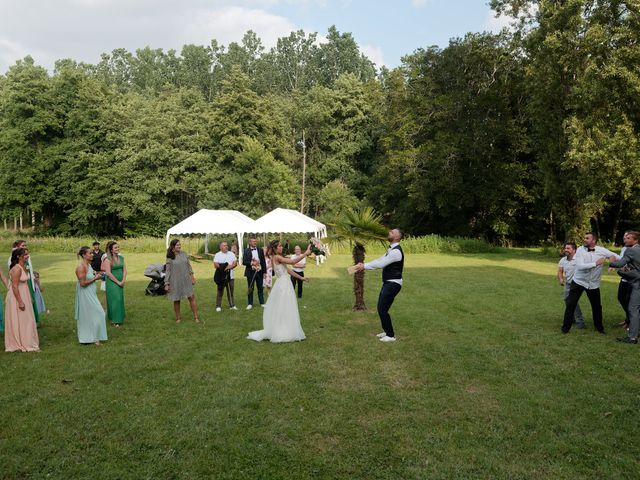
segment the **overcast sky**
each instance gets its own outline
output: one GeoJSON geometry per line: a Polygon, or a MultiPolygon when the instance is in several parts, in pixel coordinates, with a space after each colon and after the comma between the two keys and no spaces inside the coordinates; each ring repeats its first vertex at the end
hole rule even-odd
{"type": "Polygon", "coordinates": [[[0,0],[0,73],[4,73],[18,59],[30,54],[37,63],[51,70],[56,59],[67,58],[97,64],[102,53],[123,47],[130,51],[145,47],[180,50],[184,44],[209,45],[212,38],[224,45],[241,39],[247,30],[255,31],[267,49],[275,45],[276,39],[299,29],[324,35],[332,24],[341,32],[351,32],[364,53],[378,65],[397,66],[402,56],[422,47],[433,45],[445,46],[450,38],[460,36],[470,31],[498,30],[505,22],[494,19],[486,0],[247,0],[241,1],[209,0],[0,0]]]}

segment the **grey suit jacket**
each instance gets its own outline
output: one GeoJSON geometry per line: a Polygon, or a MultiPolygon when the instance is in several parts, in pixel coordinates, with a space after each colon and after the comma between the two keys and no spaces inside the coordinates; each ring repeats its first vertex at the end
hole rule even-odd
{"type": "Polygon", "coordinates": [[[618,270],[618,275],[630,282],[635,283],[640,283],[640,246],[637,246],[626,249],[623,257],[619,261],[610,262],[610,266],[616,268],[627,267],[630,271],[624,271],[618,270]]]}

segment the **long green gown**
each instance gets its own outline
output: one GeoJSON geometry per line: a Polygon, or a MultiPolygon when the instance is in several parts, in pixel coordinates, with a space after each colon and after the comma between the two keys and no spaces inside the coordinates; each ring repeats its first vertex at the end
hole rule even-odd
{"type": "MultiPolygon", "coordinates": [[[[106,280],[107,319],[114,324],[122,324],[125,318],[124,289],[117,284],[107,275],[106,280]]],[[[111,272],[118,281],[122,281],[123,277],[124,260],[124,256],[119,256],[118,264],[111,262],[111,272]]]]}
{"type": "MultiPolygon", "coordinates": [[[[75,318],[77,322],[77,331],[79,342],[83,344],[94,343],[97,341],[107,341],[107,333],[105,319],[105,313],[96,295],[96,288],[94,282],[84,287],[77,281],[76,292],[75,318]]],[[[86,277],[87,281],[93,279],[95,275],[91,266],[89,266],[86,277]]]]}
{"type": "Polygon", "coordinates": [[[36,325],[40,326],[40,317],[39,312],[37,306],[36,297],[33,282],[33,275],[32,271],[33,269],[30,257],[27,264],[27,270],[29,277],[28,286],[32,301],[32,307],[34,311],[34,315],[36,323],[36,325]]]}

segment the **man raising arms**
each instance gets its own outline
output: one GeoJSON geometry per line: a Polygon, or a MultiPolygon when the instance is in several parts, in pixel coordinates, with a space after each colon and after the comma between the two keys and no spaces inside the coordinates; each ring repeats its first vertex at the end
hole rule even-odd
{"type": "Polygon", "coordinates": [[[400,229],[394,229],[389,231],[388,235],[389,247],[385,255],[371,262],[365,263],[360,263],[356,265],[356,271],[371,270],[381,268],[383,284],[379,296],[377,308],[381,323],[384,331],[376,335],[383,342],[394,342],[396,339],[389,311],[393,303],[395,298],[400,291],[403,283],[402,277],[404,262],[404,255],[400,243],[404,235],[400,229]]]}
{"type": "Polygon", "coordinates": [[[595,328],[599,333],[604,334],[600,287],[602,267],[606,257],[612,262],[618,259],[617,255],[605,248],[596,245],[598,238],[595,233],[590,232],[584,235],[584,245],[578,249],[575,255],[576,268],[565,303],[566,305],[561,331],[566,334],[570,331],[574,318],[575,311],[582,293],[586,291],[592,310],[592,314],[595,328]]]}

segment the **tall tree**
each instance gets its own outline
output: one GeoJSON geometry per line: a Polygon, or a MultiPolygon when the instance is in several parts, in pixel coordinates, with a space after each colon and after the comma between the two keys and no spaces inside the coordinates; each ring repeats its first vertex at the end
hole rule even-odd
{"type": "Polygon", "coordinates": [[[528,202],[530,168],[522,106],[522,65],[514,55],[508,37],[485,34],[469,34],[463,39],[452,40],[447,48],[420,50],[404,59],[402,70],[388,75],[386,81],[387,102],[385,119],[390,122],[384,129],[382,144],[386,150],[381,162],[371,199],[393,221],[417,233],[435,232],[451,235],[479,235],[493,239],[516,235],[523,204],[528,202]]]}
{"type": "Polygon", "coordinates": [[[0,199],[3,210],[7,213],[16,213],[28,208],[35,214],[49,213],[55,204],[55,193],[51,179],[55,174],[59,164],[50,156],[48,148],[61,134],[61,123],[56,111],[54,98],[51,92],[51,81],[45,69],[35,65],[33,59],[28,56],[10,68],[3,83],[0,98],[0,189],[3,193],[0,199]]]}

